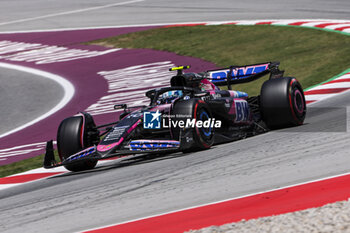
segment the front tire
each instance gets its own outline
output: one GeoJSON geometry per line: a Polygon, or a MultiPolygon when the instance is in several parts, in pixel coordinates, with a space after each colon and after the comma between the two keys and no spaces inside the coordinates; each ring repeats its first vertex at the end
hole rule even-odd
{"type": "MultiPolygon", "coordinates": [[[[206,149],[208,149],[213,145],[214,141],[214,127],[203,127],[199,128],[195,126],[194,128],[189,128],[181,129],[179,128],[173,129],[173,135],[175,135],[175,140],[179,135],[181,130],[183,134],[181,140],[182,147],[184,152],[206,149]],[[192,136],[192,140],[188,139],[192,136]]],[[[189,99],[191,100],[180,101],[175,103],[172,113],[174,115],[179,115],[192,117],[190,119],[194,119],[204,121],[208,120],[213,118],[209,107],[204,101],[196,99],[189,99]]],[[[177,120],[182,120],[186,122],[187,118],[179,117],[181,118],[174,118],[177,120]]]]}
{"type": "MultiPolygon", "coordinates": [[[[59,127],[57,135],[57,143],[58,151],[61,161],[78,152],[95,144],[96,142],[96,135],[98,138],[98,131],[96,132],[95,124],[91,116],[87,114],[83,114],[67,118],[62,121],[59,127]],[[91,137],[95,137],[93,141],[91,137]]],[[[88,170],[93,168],[97,165],[97,160],[89,160],[63,166],[68,170],[76,172],[79,171],[88,170]]]]}

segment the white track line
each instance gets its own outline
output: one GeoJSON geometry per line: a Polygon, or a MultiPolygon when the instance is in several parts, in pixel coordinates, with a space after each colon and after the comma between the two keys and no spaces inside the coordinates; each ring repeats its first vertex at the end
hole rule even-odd
{"type": "Polygon", "coordinates": [[[316,86],[315,88],[309,89],[312,90],[317,90],[326,89],[343,88],[350,88],[350,82],[341,82],[337,83],[326,83],[322,85],[316,86]]]}
{"type": "MultiPolygon", "coordinates": [[[[260,22],[273,22],[272,25],[284,25],[296,22],[306,22],[299,26],[301,27],[307,25],[313,26],[318,25],[322,23],[338,23],[349,22],[344,20],[317,19],[309,19],[287,20],[265,20],[247,20],[225,21],[198,22],[178,23],[149,24],[118,26],[108,26],[102,27],[82,28],[61,29],[45,30],[41,30],[37,32],[54,31],[62,31],[79,30],[92,29],[115,28],[135,27],[148,26],[162,26],[178,24],[180,25],[193,24],[218,25],[220,25],[233,22],[238,24],[245,25],[253,25],[260,22]]],[[[321,94],[313,94],[305,95],[306,100],[313,100],[318,101],[332,97],[343,93],[321,94]]],[[[333,84],[327,84],[320,86],[316,86],[310,90],[329,88],[336,88],[346,85],[346,87],[349,87],[349,84],[341,83],[342,84],[335,83],[333,84]]],[[[45,170],[31,170],[24,173],[27,173],[43,172],[45,170]]],[[[336,79],[350,78],[350,74],[346,74],[336,79]]],[[[46,73],[50,75],[54,75],[46,72],[36,70],[37,72],[46,73]]],[[[0,63],[0,68],[2,64],[10,66],[15,66],[13,65],[9,65],[5,63],[0,63]]],[[[27,68],[23,67],[21,68],[34,70],[36,69],[27,68]]],[[[24,32],[35,32],[33,31],[21,31],[24,32]]],[[[7,135],[0,135],[0,138],[5,136],[7,135]]],[[[36,120],[33,124],[42,119],[36,120]]],[[[15,33],[13,32],[4,32],[7,33],[15,33]]],[[[22,129],[14,129],[17,131],[22,129]]],[[[74,88],[72,85],[73,91],[74,93],[74,88]]],[[[18,173],[14,175],[19,175],[18,173]]],[[[68,82],[67,80],[64,81],[68,82]]],[[[28,126],[23,127],[24,128],[28,126]]]]}
{"type": "Polygon", "coordinates": [[[343,24],[333,25],[327,26],[324,28],[334,30],[338,28],[346,27],[350,27],[350,23],[345,23],[347,24],[343,24]]]}
{"type": "Polygon", "coordinates": [[[25,124],[5,133],[0,135],[0,138],[2,138],[9,135],[19,131],[40,121],[44,119],[53,114],[61,109],[71,100],[74,95],[75,91],[74,86],[67,80],[60,76],[33,68],[30,68],[18,65],[9,64],[0,62],[0,67],[16,70],[29,73],[46,78],[50,79],[58,83],[64,90],[64,95],[60,102],[46,113],[31,121],[25,124]]]}
{"type": "Polygon", "coordinates": [[[336,79],[336,80],[345,79],[349,79],[350,78],[350,74],[346,74],[342,76],[336,79]]]}
{"type": "Polygon", "coordinates": [[[214,205],[226,202],[244,198],[257,195],[266,193],[285,189],[294,187],[313,183],[321,181],[327,180],[344,176],[349,175],[350,175],[350,172],[347,173],[339,174],[338,175],[330,176],[313,180],[294,184],[273,189],[268,189],[264,191],[257,192],[232,198],[222,200],[208,203],[180,209],[162,213],[140,218],[135,219],[118,223],[103,226],[84,230],[79,232],[83,232],[95,230],[109,227],[138,221],[160,216],[174,213],[198,208],[211,205],[214,205]]]}
{"type": "Polygon", "coordinates": [[[109,8],[109,7],[125,5],[134,3],[146,1],[144,0],[131,0],[133,1],[129,1],[118,3],[109,4],[95,7],[85,8],[77,10],[63,12],[50,14],[41,16],[23,19],[0,23],[0,26],[5,25],[13,24],[15,23],[19,23],[36,20],[59,16],[72,14],[84,12],[89,11],[97,10],[105,8],[109,8]]]}
{"type": "Polygon", "coordinates": [[[114,29],[118,28],[139,27],[160,26],[164,26],[178,24],[194,24],[217,25],[222,25],[222,24],[235,22],[238,25],[254,25],[250,22],[257,22],[255,23],[264,22],[270,22],[268,21],[274,22],[270,25],[285,25],[290,23],[301,22],[305,22],[313,24],[330,23],[336,23],[349,22],[345,20],[323,19],[306,19],[290,20],[266,19],[264,20],[240,20],[218,21],[209,21],[187,22],[173,22],[163,23],[145,24],[123,25],[98,26],[90,27],[65,28],[48,29],[36,30],[32,30],[10,31],[4,31],[0,32],[0,34],[26,33],[41,32],[52,32],[69,31],[78,30],[101,29],[114,29]]]}
{"type": "MultiPolygon", "coordinates": [[[[155,215],[144,217],[123,222],[109,225],[91,229],[90,230],[98,229],[132,222],[149,218],[186,210],[188,210],[200,207],[214,204],[218,204],[224,202],[238,199],[251,196],[273,191],[279,190],[296,186],[313,183],[319,181],[325,180],[342,176],[349,175],[350,173],[345,173],[333,176],[332,176],[296,184],[274,189],[271,189],[259,192],[249,194],[233,198],[222,200],[215,202],[199,205],[181,209],[155,215]]],[[[291,20],[254,20],[254,21],[245,21],[247,22],[239,21],[230,21],[233,22],[239,22],[239,25],[253,25],[253,22],[255,23],[263,21],[274,21],[273,25],[278,25],[278,24],[282,25],[294,22],[291,20]]],[[[342,20],[305,20],[299,19],[301,20],[294,20],[299,22],[304,21],[316,21],[318,22],[307,23],[300,26],[309,26],[307,25],[313,26],[317,25],[323,22],[345,22],[342,20]]],[[[158,26],[175,24],[177,23],[169,23],[167,24],[139,25],[121,26],[117,26],[113,27],[109,26],[96,28],[93,29],[109,28],[117,28],[143,26],[158,26]]],[[[41,32],[48,31],[61,31],[78,30],[91,29],[93,28],[80,28],[76,29],[65,29],[45,30],[41,30],[41,32]]],[[[225,22],[204,22],[208,25],[219,25],[225,22]]],[[[329,94],[327,95],[317,95],[317,97],[328,97],[338,94],[329,94]]],[[[4,188],[8,188],[14,185],[5,185],[4,188]]],[[[316,95],[307,95],[310,97],[316,97],[316,95]]],[[[37,171],[43,172],[42,171],[41,167],[37,171]]],[[[35,170],[32,170],[25,173],[30,173],[35,170]]],[[[24,32],[35,32],[33,31],[21,31],[24,32]]],[[[4,32],[7,33],[15,33],[13,32],[4,32]]],[[[187,24],[185,23],[178,23],[181,24],[187,24]]],[[[4,135],[0,135],[0,139],[1,137],[4,135]]],[[[203,23],[202,21],[198,23],[203,23]]]]}
{"type": "MultiPolygon", "coordinates": [[[[305,100],[308,101],[315,101],[319,102],[319,101],[333,97],[339,95],[339,93],[334,93],[332,94],[311,94],[305,95],[305,100]]],[[[309,103],[308,105],[310,105],[309,103]]]]}

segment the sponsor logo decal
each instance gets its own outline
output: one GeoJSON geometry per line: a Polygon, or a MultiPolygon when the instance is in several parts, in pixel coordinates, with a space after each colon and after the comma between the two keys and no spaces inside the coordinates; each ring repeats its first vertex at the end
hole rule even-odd
{"type": "Polygon", "coordinates": [[[155,112],[144,112],[144,121],[143,126],[145,129],[149,129],[172,128],[178,128],[176,127],[183,128],[220,128],[222,123],[220,120],[216,120],[215,118],[210,118],[203,121],[204,120],[199,120],[195,119],[188,115],[183,115],[179,114],[175,115],[162,115],[158,110],[155,112]]]}
{"type": "Polygon", "coordinates": [[[160,129],[161,127],[161,118],[160,118],[162,114],[158,112],[160,111],[158,110],[155,112],[144,112],[144,121],[143,125],[145,129],[160,129]]]}
{"type": "Polygon", "coordinates": [[[111,132],[108,134],[107,135],[103,140],[104,141],[113,141],[119,139],[125,131],[129,126],[118,126],[120,127],[115,127],[112,132],[111,132]]]}
{"type": "Polygon", "coordinates": [[[85,157],[92,154],[96,152],[96,147],[94,146],[92,147],[90,147],[73,155],[72,155],[65,160],[70,161],[85,157]]]}
{"type": "MultiPolygon", "coordinates": [[[[232,70],[232,79],[243,79],[248,77],[254,74],[262,72],[268,69],[268,64],[260,64],[262,65],[250,66],[237,68],[232,70]]],[[[214,83],[218,81],[224,81],[229,76],[230,70],[231,69],[222,69],[224,70],[220,70],[212,71],[209,73],[210,77],[214,83]]]]}
{"type": "Polygon", "coordinates": [[[161,140],[134,140],[136,141],[131,141],[129,145],[130,150],[147,150],[160,149],[164,149],[179,148],[180,144],[180,142],[179,141],[161,140]]]}
{"type": "Polygon", "coordinates": [[[243,122],[248,120],[249,116],[249,107],[247,102],[242,100],[242,101],[237,100],[235,101],[236,113],[236,122],[243,122]]]}

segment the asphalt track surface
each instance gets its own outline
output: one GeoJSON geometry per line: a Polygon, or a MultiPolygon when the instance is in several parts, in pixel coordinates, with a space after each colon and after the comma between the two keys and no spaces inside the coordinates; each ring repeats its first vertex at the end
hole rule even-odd
{"type": "MultiPolygon", "coordinates": [[[[231,143],[219,145],[209,150],[190,154],[176,154],[153,158],[143,158],[120,162],[114,162],[91,171],[80,173],[72,173],[0,191],[0,232],[17,232],[25,230],[27,232],[71,232],[120,222],[238,196],[338,174],[349,171],[348,165],[350,161],[348,144],[350,136],[347,132],[346,108],[350,100],[350,93],[346,92],[340,96],[314,104],[304,126],[273,132],[231,143]]],[[[148,15],[149,20],[162,20],[150,17],[148,12],[155,9],[154,5],[164,5],[157,10],[166,9],[168,13],[177,10],[178,18],[172,18],[163,13],[163,20],[186,21],[223,20],[251,18],[331,18],[346,19],[350,17],[350,7],[348,1],[336,1],[329,3],[325,1],[315,1],[306,3],[294,2],[293,6],[268,4],[270,8],[267,12],[256,3],[245,2],[246,13],[220,12],[228,17],[224,19],[217,9],[226,9],[230,2],[215,2],[215,11],[210,12],[209,1],[202,3],[200,8],[187,10],[182,6],[190,5],[190,1],[175,4],[150,1],[135,3],[139,12],[132,17],[131,22],[138,16],[144,24],[148,15]],[[326,4],[334,4],[334,8],[326,4]]],[[[16,23],[3,25],[8,30],[38,29],[44,26],[55,28],[64,24],[64,19],[47,18],[39,20],[34,27],[20,25],[16,23]]],[[[37,17],[29,11],[22,18],[14,13],[7,18],[7,22],[23,18],[37,17]]],[[[50,9],[39,11],[41,6],[38,0],[36,10],[42,14],[54,14],[50,9]]],[[[137,8],[129,5],[129,15],[137,8]]],[[[104,8],[100,18],[104,16],[109,20],[104,8]]],[[[85,1],[83,7],[92,7],[85,1]]],[[[34,20],[22,24],[35,24],[34,20]]],[[[71,20],[70,27],[76,26],[71,20]]],[[[127,11],[125,6],[123,11],[125,16],[127,11]]],[[[126,17],[119,22],[128,21],[126,17]]],[[[114,22],[105,25],[116,25],[114,22]]],[[[72,6],[68,10],[76,9],[72,6]]],[[[101,24],[108,22],[101,20],[101,24]]],[[[198,1],[191,6],[196,6],[198,1]]]]}
{"type": "Polygon", "coordinates": [[[1,2],[0,17],[0,31],[11,31],[53,29],[61,28],[88,27],[145,24],[183,22],[206,21],[239,20],[246,19],[291,19],[304,18],[315,19],[319,18],[330,19],[350,19],[350,2],[346,0],[325,1],[327,0],[306,0],[285,1],[273,0],[263,1],[251,0],[243,1],[219,0],[215,1],[207,0],[180,0],[176,1],[168,0],[102,0],[98,1],[86,0],[79,0],[73,1],[65,0],[57,1],[35,0],[19,0],[13,1],[9,0],[5,0],[1,2]],[[18,10],[18,6],[25,10],[18,10]]]}
{"type": "Polygon", "coordinates": [[[2,232],[17,232],[24,229],[28,232],[71,232],[125,221],[211,202],[235,197],[338,174],[349,171],[350,158],[348,157],[350,134],[345,132],[345,106],[350,100],[350,92],[333,99],[315,104],[305,126],[273,132],[231,143],[219,145],[209,150],[190,154],[176,154],[153,158],[143,158],[111,163],[90,171],[79,173],[68,173],[64,175],[4,190],[0,194],[0,215],[2,232]],[[330,113],[325,107],[337,107],[330,113]],[[329,120],[330,124],[324,124],[325,120],[329,120]]]}
{"type": "Polygon", "coordinates": [[[49,79],[33,75],[32,73],[20,72],[16,70],[2,68],[0,71],[0,77],[1,83],[0,88],[1,110],[1,114],[0,135],[20,126],[26,123],[28,119],[33,119],[42,115],[49,109],[56,105],[63,96],[61,86],[57,83],[49,79]],[[42,98],[46,96],[52,96],[52,98],[42,98]]]}
{"type": "MultiPolygon", "coordinates": [[[[282,2],[277,0],[263,1],[233,1],[227,0],[213,1],[207,0],[195,1],[131,0],[122,0],[116,1],[108,0],[94,1],[78,0],[73,2],[66,0],[59,1],[33,0],[29,1],[25,0],[6,0],[1,2],[0,15],[0,32],[64,29],[70,28],[95,27],[166,23],[206,21],[216,21],[244,19],[291,19],[304,18],[315,19],[319,18],[340,19],[350,19],[350,2],[346,0],[327,1],[321,0],[314,0],[310,1],[298,0],[291,2],[282,2]],[[18,10],[18,6],[21,6],[23,10],[18,10]]],[[[1,91],[0,98],[2,100],[1,109],[6,109],[5,113],[0,113],[2,119],[12,115],[11,121],[16,123],[0,127],[1,132],[16,128],[19,122],[27,123],[36,118],[36,114],[17,114],[21,111],[17,108],[9,108],[13,102],[18,103],[22,101],[21,95],[15,95],[10,99],[1,91]]],[[[50,111],[50,105],[39,103],[44,102],[52,103],[57,101],[57,96],[63,96],[62,90],[57,85],[51,85],[52,92],[41,92],[41,99],[37,99],[36,92],[25,91],[28,103],[27,108],[36,109],[38,113],[50,111]]],[[[12,83],[25,89],[25,82],[20,78],[23,74],[18,74],[16,79],[12,79],[12,83]]],[[[46,85],[47,80],[38,77],[32,84],[38,86],[46,85]]],[[[9,72],[5,69],[0,68],[1,77],[10,77],[14,71],[9,72]]],[[[1,79],[4,84],[5,79],[1,79]]],[[[15,90],[9,91],[15,93],[15,90]]]]}

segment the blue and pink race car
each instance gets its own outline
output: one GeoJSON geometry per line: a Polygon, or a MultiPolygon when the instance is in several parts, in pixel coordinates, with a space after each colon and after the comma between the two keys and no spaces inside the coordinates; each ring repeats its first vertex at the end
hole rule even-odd
{"type": "Polygon", "coordinates": [[[129,107],[125,104],[117,104],[114,109],[124,109],[119,121],[97,126],[90,114],[82,112],[78,115],[67,118],[62,121],[58,129],[57,140],[58,153],[61,161],[56,163],[53,151],[52,141],[47,142],[47,149],[44,162],[45,169],[64,165],[69,171],[80,171],[94,168],[98,160],[134,154],[186,152],[208,149],[215,144],[236,140],[274,129],[295,126],[303,124],[306,112],[306,106],[303,90],[299,82],[294,77],[283,77],[283,71],[279,70],[279,62],[269,62],[265,63],[243,66],[232,66],[226,69],[212,70],[201,73],[186,73],[182,72],[190,66],[173,67],[170,71],[177,71],[176,75],[171,78],[170,85],[171,86],[147,91],[146,95],[150,101],[149,106],[137,106],[129,107]],[[262,84],[260,95],[249,97],[246,93],[232,90],[232,85],[253,81],[269,74],[269,79],[262,84]],[[227,86],[221,90],[219,86],[227,86]],[[99,131],[105,129],[103,133],[99,131]]]}

